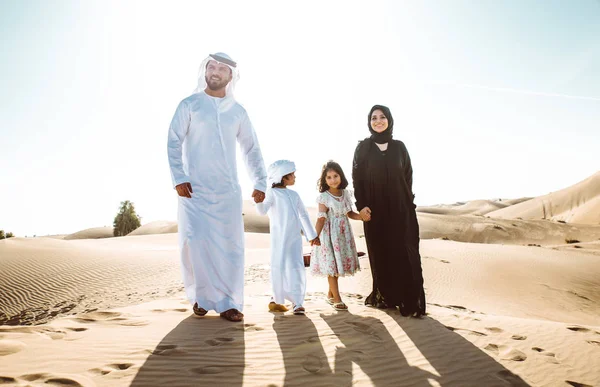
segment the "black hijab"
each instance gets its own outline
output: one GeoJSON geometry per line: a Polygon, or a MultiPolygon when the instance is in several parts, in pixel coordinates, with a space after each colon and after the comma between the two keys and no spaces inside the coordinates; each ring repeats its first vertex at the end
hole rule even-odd
{"type": "Polygon", "coordinates": [[[394,121],[389,108],[385,106],[381,105],[374,105],[371,109],[369,113],[368,120],[368,125],[371,136],[370,138],[375,142],[379,144],[389,143],[392,139],[393,129],[393,125],[394,121]],[[384,131],[380,133],[375,132],[371,125],[371,116],[375,110],[381,110],[387,119],[388,121],[388,128],[384,131]]]}

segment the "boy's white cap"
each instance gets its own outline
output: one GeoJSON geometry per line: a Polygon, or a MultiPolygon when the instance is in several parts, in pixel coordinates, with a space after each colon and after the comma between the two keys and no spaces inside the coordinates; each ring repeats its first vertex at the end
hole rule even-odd
{"type": "Polygon", "coordinates": [[[268,175],[269,185],[276,183],[280,183],[283,177],[284,176],[293,172],[295,172],[296,168],[294,162],[287,160],[278,160],[271,164],[268,168],[268,175]]]}

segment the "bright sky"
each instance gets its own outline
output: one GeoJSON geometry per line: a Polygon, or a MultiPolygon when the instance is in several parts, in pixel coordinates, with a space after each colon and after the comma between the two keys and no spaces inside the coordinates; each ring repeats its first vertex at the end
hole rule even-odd
{"type": "MultiPolygon", "coordinates": [[[[389,106],[395,118],[394,136],[407,144],[414,166],[414,189],[418,206],[477,199],[510,198],[542,195],[576,183],[600,170],[600,2],[595,0],[559,1],[377,1],[229,2],[205,1],[0,1],[0,228],[20,236],[72,233],[90,227],[111,226],[122,200],[132,200],[144,223],[156,220],[176,220],[176,193],[172,190],[166,151],[167,130],[177,104],[194,90],[199,63],[211,52],[226,51],[239,65],[241,76],[236,92],[237,99],[246,107],[258,135],[266,164],[283,157],[297,162],[296,187],[306,205],[313,206],[321,165],[329,159],[338,161],[349,176],[355,143],[368,136],[367,115],[371,106],[377,103],[389,106]]],[[[245,200],[250,198],[251,186],[240,163],[245,200]]]]}

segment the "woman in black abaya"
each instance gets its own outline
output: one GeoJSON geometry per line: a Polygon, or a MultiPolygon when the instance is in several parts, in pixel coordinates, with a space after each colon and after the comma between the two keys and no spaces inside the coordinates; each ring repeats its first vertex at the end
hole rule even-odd
{"type": "Polygon", "coordinates": [[[419,229],[412,190],[412,166],[408,152],[403,142],[392,138],[393,130],[393,118],[389,109],[381,105],[374,105],[369,113],[368,124],[371,136],[360,142],[355,150],[352,174],[357,207],[364,221],[365,235],[373,280],[373,292],[365,299],[365,304],[379,308],[398,307],[403,316],[421,316],[425,314],[426,306],[419,248],[419,229]]]}

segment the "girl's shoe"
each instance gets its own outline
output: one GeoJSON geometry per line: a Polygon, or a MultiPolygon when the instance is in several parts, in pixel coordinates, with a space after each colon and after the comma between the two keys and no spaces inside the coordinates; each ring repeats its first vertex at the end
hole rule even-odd
{"type": "Polygon", "coordinates": [[[333,303],[332,306],[335,310],[342,311],[347,311],[348,309],[347,305],[343,302],[336,302],[338,303],[333,303]]]}
{"type": "Polygon", "coordinates": [[[293,310],[293,314],[296,315],[303,315],[305,314],[305,310],[304,307],[300,306],[298,306],[294,305],[293,310]]]}
{"type": "Polygon", "coordinates": [[[330,305],[333,305],[334,301],[334,298],[333,297],[329,298],[330,297],[326,298],[326,302],[330,305]]]}

